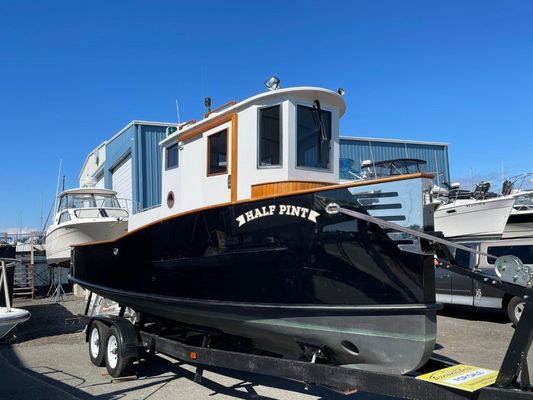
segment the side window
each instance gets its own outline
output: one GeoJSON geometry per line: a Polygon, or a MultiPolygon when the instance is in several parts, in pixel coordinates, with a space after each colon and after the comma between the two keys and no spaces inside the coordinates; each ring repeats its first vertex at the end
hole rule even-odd
{"type": "Polygon", "coordinates": [[[59,223],[63,223],[69,221],[71,219],[68,211],[64,211],[60,216],[59,223]]]}
{"type": "Polygon", "coordinates": [[[281,120],[280,116],[281,108],[279,105],[274,107],[263,108],[259,110],[259,144],[258,165],[259,167],[272,166],[281,166],[281,120]]]}
{"type": "Polygon", "coordinates": [[[223,174],[227,172],[227,129],[208,136],[208,175],[223,174]]]}
{"type": "Polygon", "coordinates": [[[331,112],[321,110],[317,104],[315,107],[297,106],[297,166],[326,169],[330,169],[331,133],[331,112]]]}
{"type": "Polygon", "coordinates": [[[470,266],[470,253],[464,250],[460,249],[456,249],[455,256],[455,260],[458,265],[465,268],[469,268],[470,266]]]}
{"type": "MultiPolygon", "coordinates": [[[[512,255],[518,257],[523,263],[528,264],[533,264],[533,246],[529,245],[517,245],[513,246],[500,246],[488,247],[487,252],[489,254],[499,257],[506,255],[512,255]]],[[[488,257],[488,264],[494,264],[496,260],[488,257]]]]}
{"type": "Polygon", "coordinates": [[[67,204],[68,202],[68,195],[63,195],[65,196],[61,197],[60,202],[58,208],[59,211],[64,210],[68,208],[67,204]]]}
{"type": "Polygon", "coordinates": [[[178,143],[175,144],[171,146],[169,146],[166,150],[166,169],[170,169],[178,167],[178,153],[179,155],[178,147],[178,143]]]}

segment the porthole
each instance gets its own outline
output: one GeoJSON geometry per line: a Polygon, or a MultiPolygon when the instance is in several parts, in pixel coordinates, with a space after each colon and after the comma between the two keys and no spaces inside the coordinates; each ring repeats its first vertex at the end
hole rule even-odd
{"type": "Polygon", "coordinates": [[[172,208],[174,204],[175,201],[174,194],[172,191],[170,191],[167,196],[167,204],[168,208],[172,208]]]}

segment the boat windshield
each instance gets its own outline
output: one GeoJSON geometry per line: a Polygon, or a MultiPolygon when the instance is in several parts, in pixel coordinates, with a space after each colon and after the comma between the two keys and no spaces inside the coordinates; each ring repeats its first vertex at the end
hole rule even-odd
{"type": "Polygon", "coordinates": [[[517,199],[514,208],[523,209],[533,209],[533,192],[529,192],[522,194],[516,198],[517,199]]]}
{"type": "Polygon", "coordinates": [[[61,197],[59,208],[59,211],[75,208],[77,209],[86,208],[121,208],[115,194],[99,194],[89,193],[85,194],[75,193],[70,194],[66,194],[61,197]]]}
{"type": "Polygon", "coordinates": [[[391,160],[375,162],[363,162],[361,170],[361,173],[364,179],[408,174],[425,172],[427,161],[416,159],[394,159],[396,160],[391,160]]]}

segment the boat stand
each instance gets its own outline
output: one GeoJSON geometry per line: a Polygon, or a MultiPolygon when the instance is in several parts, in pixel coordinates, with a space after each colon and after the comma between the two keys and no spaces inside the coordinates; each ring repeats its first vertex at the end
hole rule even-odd
{"type": "Polygon", "coordinates": [[[48,301],[57,303],[63,301],[66,294],[63,287],[61,282],[62,276],[62,267],[58,266],[50,266],[51,276],[51,284],[47,295],[51,297],[48,301]],[[59,268],[59,276],[56,280],[57,275],[57,271],[59,268]]]}

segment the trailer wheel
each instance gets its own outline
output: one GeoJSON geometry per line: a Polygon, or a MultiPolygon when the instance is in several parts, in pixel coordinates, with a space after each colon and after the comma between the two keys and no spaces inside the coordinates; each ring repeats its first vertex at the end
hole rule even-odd
{"type": "Polygon", "coordinates": [[[509,302],[507,308],[508,317],[512,323],[512,325],[516,327],[523,311],[525,306],[525,302],[524,299],[517,297],[513,297],[509,302]]]}
{"type": "Polygon", "coordinates": [[[116,378],[128,375],[133,365],[133,359],[124,355],[124,347],[122,341],[122,337],[116,326],[112,326],[109,331],[109,335],[107,339],[106,352],[105,350],[106,367],[110,376],[116,378]]]}
{"type": "Polygon", "coordinates": [[[107,337],[109,333],[109,329],[106,325],[99,321],[95,321],[90,325],[89,338],[89,351],[90,359],[93,365],[100,367],[105,366],[105,345],[107,341],[107,337]]]}

